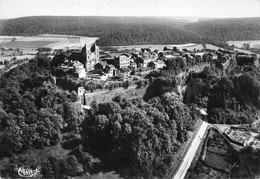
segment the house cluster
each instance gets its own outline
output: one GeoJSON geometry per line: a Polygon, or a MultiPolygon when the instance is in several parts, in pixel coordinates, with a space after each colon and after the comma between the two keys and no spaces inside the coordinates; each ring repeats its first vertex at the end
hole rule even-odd
{"type": "Polygon", "coordinates": [[[252,131],[241,128],[234,127],[230,127],[226,129],[224,133],[228,138],[230,141],[238,145],[243,146],[251,146],[251,147],[260,149],[260,142],[257,138],[257,136],[260,134],[256,133],[252,132],[252,131]]]}
{"type": "Polygon", "coordinates": [[[177,58],[182,58],[184,63],[188,67],[192,67],[197,65],[201,63],[207,63],[223,70],[223,74],[229,67],[232,68],[234,67],[239,64],[241,60],[244,64],[244,58],[251,59],[245,61],[254,63],[258,62],[256,66],[259,66],[259,60],[255,57],[249,57],[239,56],[234,52],[221,50],[215,51],[216,50],[207,51],[201,50],[203,51],[194,50],[190,51],[186,49],[179,49],[173,46],[173,49],[169,49],[166,47],[161,51],[157,50],[153,50],[153,51],[149,48],[142,48],[139,52],[135,49],[129,50],[119,51],[112,49],[109,51],[100,51],[99,47],[95,43],[84,47],[81,52],[78,52],[71,55],[75,57],[73,61],[74,63],[73,67],[75,76],[78,78],[85,78],[90,79],[105,80],[109,77],[117,76],[125,78],[131,75],[131,71],[132,72],[139,69],[145,70],[150,69],[161,69],[166,66],[164,62],[169,59],[173,60],[177,58]],[[84,58],[80,60],[80,58],[84,58]]]}
{"type": "Polygon", "coordinates": [[[162,61],[158,60],[158,53],[157,53],[153,51],[153,52],[149,49],[142,49],[141,52],[135,51],[137,50],[133,50],[130,52],[124,52],[124,53],[116,51],[114,52],[105,52],[100,58],[100,63],[96,64],[95,69],[96,71],[103,72],[109,76],[109,77],[113,76],[117,76],[124,77],[129,76],[131,72],[132,71],[139,68],[155,68],[153,69],[163,68],[165,65],[162,61]],[[154,62],[150,64],[149,65],[150,62],[154,62]]]}
{"type": "MultiPolygon", "coordinates": [[[[161,51],[156,49],[152,51],[150,48],[143,48],[139,51],[135,50],[136,49],[121,51],[114,50],[106,51],[100,51],[99,47],[95,44],[92,44],[80,52],[77,53],[84,53],[85,62],[83,66],[75,62],[74,68],[74,72],[78,78],[96,79],[101,80],[105,80],[109,77],[113,77],[114,76],[126,78],[126,77],[130,76],[131,72],[140,69],[161,69],[166,66],[164,62],[169,59],[183,58],[187,66],[191,66],[195,65],[199,62],[207,62],[208,58],[205,59],[204,56],[205,52],[190,51],[183,49],[177,49],[175,46],[173,49],[169,49],[166,47],[161,51]]],[[[212,59],[216,58],[216,54],[210,53],[212,55],[212,59]]],[[[73,59],[78,59],[77,57],[73,59]]]]}
{"type": "Polygon", "coordinates": [[[83,54],[85,60],[73,60],[73,65],[69,67],[65,65],[60,66],[63,68],[72,68],[74,71],[74,76],[78,78],[84,78],[101,80],[105,80],[109,77],[113,77],[114,76],[126,78],[130,75],[132,71],[140,68],[155,69],[162,69],[165,65],[164,61],[159,59],[157,50],[153,51],[149,49],[142,49],[140,52],[135,50],[128,52],[111,51],[101,52],[99,48],[96,44],[93,44],[87,47],[81,52],[74,53],[75,59],[78,59],[77,54],[83,54]],[[84,61],[84,63],[81,62],[84,61]]]}

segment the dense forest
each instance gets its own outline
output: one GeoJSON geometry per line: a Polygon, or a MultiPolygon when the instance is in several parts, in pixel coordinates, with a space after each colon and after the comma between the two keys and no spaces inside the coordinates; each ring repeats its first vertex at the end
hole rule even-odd
{"type": "MultiPolygon", "coordinates": [[[[185,82],[187,86],[183,100],[176,93],[163,93],[162,87],[174,88],[178,81],[175,76],[181,72],[185,72],[190,65],[199,65],[212,58],[207,52],[202,58],[195,58],[193,62],[189,57],[184,62],[183,58],[165,60],[166,67],[160,71],[154,71],[146,76],[149,85],[143,98],[129,100],[116,95],[111,101],[98,103],[94,101],[91,104],[91,109],[87,111],[82,110],[78,96],[72,88],[68,91],[58,84],[58,79],[53,77],[57,70],[56,64],[60,62],[59,58],[51,59],[44,55],[39,55],[34,59],[11,70],[0,78],[0,173],[1,177],[14,178],[18,176],[14,169],[21,166],[34,169],[39,167],[41,172],[40,178],[65,178],[69,176],[81,176],[85,178],[101,178],[99,172],[103,172],[104,178],[112,177],[119,179],[119,175],[126,178],[136,177],[151,178],[155,177],[163,178],[171,166],[177,164],[173,162],[194,129],[201,116],[196,108],[207,108],[208,118],[209,123],[248,124],[256,119],[260,106],[260,73],[253,63],[240,63],[235,67],[229,70],[223,75],[217,67],[211,66],[198,73],[191,72],[185,82]]],[[[251,58],[245,57],[239,61],[246,61],[251,58]]],[[[221,54],[217,60],[222,60],[221,54]]]]}
{"type": "Polygon", "coordinates": [[[230,74],[224,76],[220,76],[218,70],[213,68],[205,68],[202,72],[198,73],[191,74],[187,82],[187,88],[184,97],[184,104],[195,104],[205,108],[207,108],[208,115],[208,119],[210,123],[224,124],[249,124],[253,122],[258,119],[259,112],[260,106],[260,95],[259,91],[260,87],[260,75],[259,70],[253,66],[243,65],[245,66],[238,66],[231,70],[230,74]]]}
{"type": "Polygon", "coordinates": [[[100,37],[98,44],[103,46],[112,45],[154,44],[174,44],[194,42],[201,43],[201,42],[221,45],[228,40],[259,40],[260,34],[260,18],[219,19],[202,19],[197,22],[188,22],[188,20],[180,19],[156,17],[83,17],[61,16],[37,16],[35,17],[25,17],[0,21],[0,35],[25,35],[25,36],[42,34],[46,33],[55,34],[69,34],[100,37]]]}
{"type": "MultiPolygon", "coordinates": [[[[236,67],[227,71],[225,75],[220,73],[218,67],[207,67],[200,73],[191,72],[185,82],[186,88],[182,101],[179,96],[173,93],[164,93],[164,87],[174,88],[178,82],[176,75],[187,70],[191,66],[212,61],[212,55],[205,55],[201,58],[178,58],[165,60],[166,67],[160,71],[154,71],[146,76],[146,82],[150,82],[145,95],[141,98],[130,100],[117,96],[112,101],[99,103],[92,102],[91,109],[86,112],[82,110],[76,90],[77,85],[73,80],[65,78],[54,78],[59,72],[58,66],[63,62],[65,56],[62,52],[51,59],[44,55],[39,55],[34,59],[11,70],[0,77],[0,177],[13,178],[18,177],[14,169],[21,166],[34,169],[40,168],[40,178],[66,178],[70,176],[84,175],[83,178],[101,178],[98,172],[104,172],[103,178],[119,178],[119,175],[126,178],[132,177],[141,178],[163,178],[172,164],[175,154],[179,152],[198,122],[199,116],[197,107],[207,109],[209,123],[247,124],[253,122],[259,113],[260,105],[260,71],[251,63],[246,63],[249,59],[237,59],[238,63],[236,67]],[[40,154],[41,158],[35,159],[36,152],[49,150],[48,155],[40,154]]],[[[242,19],[205,20],[194,23],[190,23],[167,18],[163,19],[159,18],[94,17],[27,17],[0,21],[1,35],[34,35],[44,33],[73,34],[101,37],[98,42],[101,45],[121,45],[145,43],[180,43],[197,42],[220,43],[227,40],[245,40],[256,39],[260,29],[259,18],[252,18],[246,22],[242,19]]],[[[94,87],[90,84],[83,84],[85,88],[92,92],[94,87]]]]}
{"type": "MultiPolygon", "coordinates": [[[[155,176],[163,178],[171,165],[173,157],[188,138],[199,118],[197,109],[188,107],[175,94],[167,93],[159,97],[150,98],[147,102],[139,98],[131,100],[124,99],[119,96],[115,97],[113,101],[101,103],[91,102],[92,109],[87,112],[82,110],[77,94],[73,90],[70,92],[63,89],[58,85],[52,73],[52,60],[44,55],[38,55],[36,58],[11,70],[0,78],[0,161],[0,177],[14,178],[18,176],[14,169],[22,166],[33,169],[40,168],[41,173],[39,177],[46,178],[65,178],[69,176],[85,175],[90,178],[99,178],[98,172],[115,171],[121,175],[127,177],[132,176],[150,178],[155,176]],[[34,157],[40,155],[40,160],[34,157]],[[35,154],[38,150],[42,153],[35,154]],[[50,151],[45,154],[45,150],[50,151]]],[[[105,175],[116,177],[115,173],[105,175]]]]}

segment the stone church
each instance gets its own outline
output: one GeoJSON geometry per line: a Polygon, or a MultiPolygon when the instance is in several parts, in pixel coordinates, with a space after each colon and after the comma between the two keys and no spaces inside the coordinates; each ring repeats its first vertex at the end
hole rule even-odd
{"type": "Polygon", "coordinates": [[[99,57],[99,48],[95,43],[93,44],[88,47],[86,47],[86,62],[85,66],[86,72],[91,71],[95,69],[94,66],[98,63],[100,62],[99,57]]]}

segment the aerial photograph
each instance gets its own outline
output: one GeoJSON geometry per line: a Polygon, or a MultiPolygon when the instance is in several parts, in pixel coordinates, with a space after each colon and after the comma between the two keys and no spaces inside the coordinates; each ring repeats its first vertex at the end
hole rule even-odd
{"type": "Polygon", "coordinates": [[[260,0],[21,0],[0,0],[0,179],[27,178],[52,179],[240,179],[260,179],[260,0]]]}

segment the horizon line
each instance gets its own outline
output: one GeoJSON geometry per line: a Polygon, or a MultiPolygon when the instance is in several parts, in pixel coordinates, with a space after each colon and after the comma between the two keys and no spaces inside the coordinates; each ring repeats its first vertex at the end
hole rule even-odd
{"type": "Polygon", "coordinates": [[[194,16],[159,16],[153,16],[147,15],[143,16],[121,15],[123,16],[113,15],[32,15],[28,16],[23,16],[7,18],[1,18],[0,16],[0,20],[7,20],[23,18],[34,17],[126,17],[139,18],[137,17],[144,18],[162,18],[185,19],[237,19],[254,18],[260,18],[260,16],[253,16],[235,17],[212,17],[194,16]]]}

